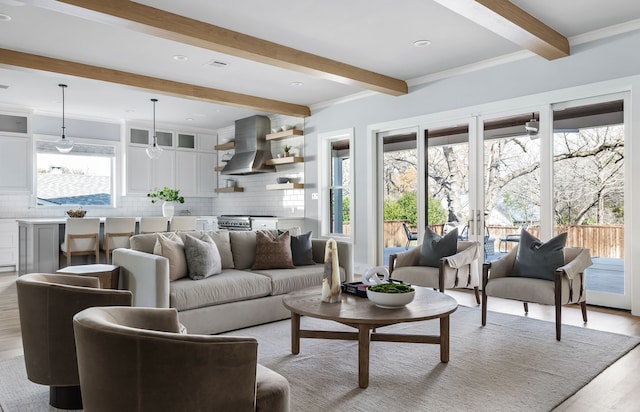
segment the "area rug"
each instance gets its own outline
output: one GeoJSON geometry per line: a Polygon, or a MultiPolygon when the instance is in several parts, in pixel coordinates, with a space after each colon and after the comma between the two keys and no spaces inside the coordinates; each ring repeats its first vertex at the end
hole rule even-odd
{"type": "MultiPolygon", "coordinates": [[[[286,377],[291,385],[291,410],[308,412],[323,411],[549,411],[577,391],[610,365],[640,343],[640,338],[563,325],[562,342],[555,341],[555,323],[489,311],[487,327],[480,327],[480,309],[460,307],[451,317],[451,358],[448,364],[440,363],[439,346],[407,343],[372,342],[371,349],[369,388],[358,388],[357,343],[353,341],[302,339],[300,354],[292,355],[290,351],[290,321],[286,320],[235,331],[227,334],[257,337],[259,341],[259,361],[286,377]]],[[[30,411],[54,411],[48,405],[48,388],[33,384],[26,379],[23,357],[0,361],[0,403],[3,412],[30,411]]],[[[387,327],[380,331],[403,333],[438,333],[439,321],[426,321],[387,327]]],[[[351,330],[334,322],[302,317],[302,328],[318,328],[336,330],[351,330]]]]}

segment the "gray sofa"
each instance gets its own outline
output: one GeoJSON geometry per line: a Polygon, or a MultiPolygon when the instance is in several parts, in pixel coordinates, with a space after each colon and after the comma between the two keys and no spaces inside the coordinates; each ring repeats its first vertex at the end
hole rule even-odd
{"type": "MultiPolygon", "coordinates": [[[[252,270],[256,252],[256,232],[246,231],[218,231],[210,232],[222,256],[224,250],[230,250],[233,262],[223,266],[221,273],[199,280],[193,280],[188,277],[170,281],[168,258],[153,254],[156,234],[144,234],[131,237],[131,249],[117,248],[113,253],[113,264],[120,267],[120,288],[130,290],[133,294],[133,306],[168,308],[177,308],[180,321],[190,333],[205,334],[214,334],[278,320],[290,317],[290,313],[282,304],[282,296],[294,290],[321,285],[324,271],[324,259],[325,239],[312,239],[313,265],[298,266],[291,269],[270,269],[252,270]]],[[[353,282],[351,243],[337,241],[342,281],[353,282]]],[[[186,233],[179,233],[182,238],[186,233]]]]}

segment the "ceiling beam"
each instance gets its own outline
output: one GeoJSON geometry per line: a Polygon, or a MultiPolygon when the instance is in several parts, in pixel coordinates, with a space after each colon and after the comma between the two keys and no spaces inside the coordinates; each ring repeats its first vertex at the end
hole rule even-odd
{"type": "Polygon", "coordinates": [[[34,70],[38,70],[109,82],[161,93],[165,95],[226,105],[245,108],[272,113],[289,115],[299,117],[310,117],[310,108],[305,106],[216,89],[152,77],[96,66],[15,51],[7,49],[0,49],[0,64],[34,70]]]}
{"type": "Polygon", "coordinates": [[[501,36],[549,60],[570,56],[570,51],[568,39],[553,29],[507,0],[434,0],[439,4],[501,36]]]}
{"type": "Polygon", "coordinates": [[[397,79],[316,55],[189,18],[128,0],[34,0],[35,5],[94,21],[111,24],[169,40],[175,41],[266,64],[353,86],[396,96],[409,93],[406,81],[397,79]]]}

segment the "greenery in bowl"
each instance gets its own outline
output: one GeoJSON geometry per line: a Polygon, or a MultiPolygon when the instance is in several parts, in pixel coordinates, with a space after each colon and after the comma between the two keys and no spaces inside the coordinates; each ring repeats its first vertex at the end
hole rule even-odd
{"type": "Polygon", "coordinates": [[[155,203],[160,200],[169,202],[173,202],[184,203],[184,197],[179,195],[179,189],[170,189],[164,186],[164,188],[155,192],[147,194],[147,197],[151,198],[152,203],[155,203]]]}
{"type": "Polygon", "coordinates": [[[369,290],[380,293],[407,293],[412,292],[415,290],[408,285],[397,283],[383,283],[380,284],[369,286],[369,290]]]}

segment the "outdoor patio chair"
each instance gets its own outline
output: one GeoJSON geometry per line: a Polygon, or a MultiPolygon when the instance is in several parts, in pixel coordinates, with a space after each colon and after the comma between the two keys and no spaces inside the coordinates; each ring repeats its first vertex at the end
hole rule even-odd
{"type": "MultiPolygon", "coordinates": [[[[561,340],[561,306],[574,303],[581,305],[583,321],[587,323],[586,300],[585,271],[592,263],[589,250],[585,248],[573,247],[560,248],[564,256],[564,265],[557,267],[552,275],[552,280],[518,274],[514,274],[515,267],[519,249],[523,245],[522,241],[507,254],[501,258],[483,265],[482,286],[482,325],[486,326],[487,310],[487,297],[491,296],[522,301],[525,313],[528,313],[528,302],[551,305],[555,305],[556,339],[561,340]]],[[[548,259],[538,258],[538,264],[534,260],[531,266],[543,266],[548,259]]]]}
{"type": "Polygon", "coordinates": [[[407,242],[405,248],[406,249],[408,249],[411,241],[417,241],[418,239],[418,233],[414,231],[411,231],[409,227],[406,222],[403,222],[403,227],[407,238],[407,242]]]}

